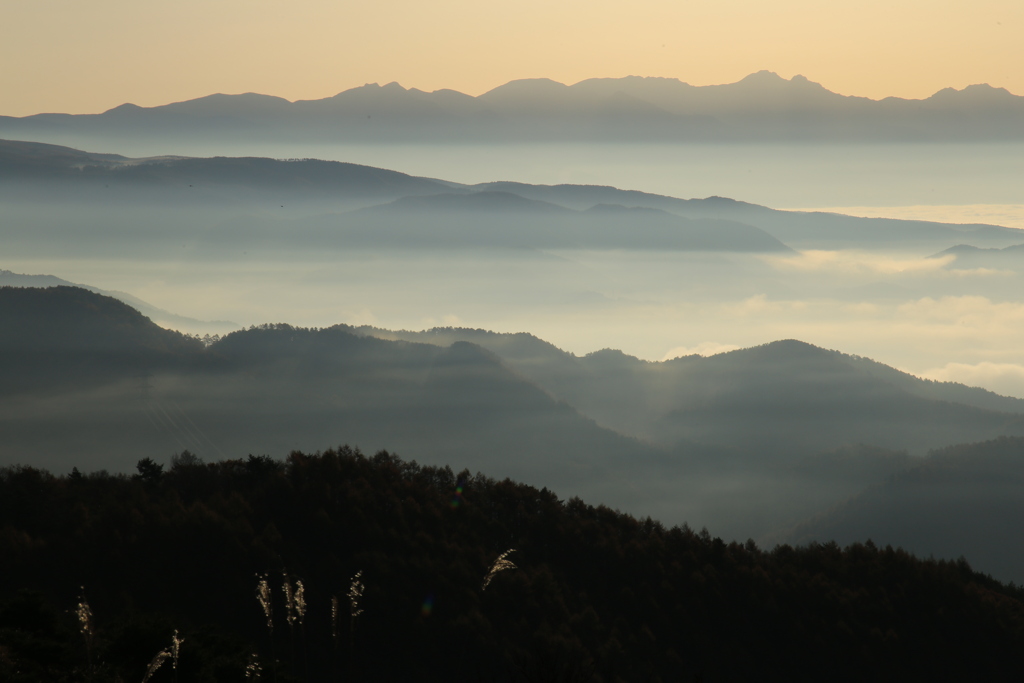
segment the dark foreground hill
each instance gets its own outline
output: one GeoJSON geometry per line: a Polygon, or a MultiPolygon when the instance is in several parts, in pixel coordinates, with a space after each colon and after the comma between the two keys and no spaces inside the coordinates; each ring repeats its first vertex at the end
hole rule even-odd
{"type": "Polygon", "coordinates": [[[923,561],[893,547],[819,545],[766,551],[647,519],[638,519],[521,484],[408,463],[383,451],[370,459],[344,448],[316,455],[292,454],[285,463],[260,456],[205,464],[190,454],[179,455],[167,473],[150,461],[140,461],[137,476],[78,473],[59,477],[25,466],[0,471],[0,674],[5,682],[142,680],[154,656],[182,636],[179,660],[168,659],[149,681],[242,681],[258,662],[263,680],[292,681],[552,681],[851,681],[962,680],[1017,681],[1024,659],[1024,593],[972,571],[966,562],[923,561]],[[257,580],[268,577],[269,617],[256,599],[257,580]],[[503,555],[515,565],[484,581],[495,561],[503,555]],[[88,605],[88,629],[76,619],[88,605]]]}

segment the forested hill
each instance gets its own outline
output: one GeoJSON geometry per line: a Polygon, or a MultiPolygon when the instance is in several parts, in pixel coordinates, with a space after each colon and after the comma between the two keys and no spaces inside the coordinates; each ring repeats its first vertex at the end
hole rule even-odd
{"type": "Polygon", "coordinates": [[[28,463],[64,472],[75,466],[126,471],[143,455],[163,461],[172,453],[187,448],[209,458],[268,451],[279,458],[293,449],[314,450],[348,439],[373,451],[388,444],[424,461],[491,471],[495,474],[566,487],[571,493],[606,491],[597,500],[618,506],[644,499],[644,484],[633,481],[657,465],[663,475],[666,456],[654,448],[601,427],[509,369],[494,355],[474,344],[432,345],[380,340],[356,335],[346,328],[307,329],[271,323],[230,334],[211,347],[158,326],[119,301],[77,288],[62,287],[46,289],[0,288],[0,318],[6,331],[0,367],[20,381],[0,384],[0,464],[28,463]]]}
{"type": "Polygon", "coordinates": [[[793,681],[1018,680],[1024,660],[1024,593],[972,571],[966,562],[923,561],[891,547],[816,545],[767,551],[612,511],[530,486],[405,462],[383,451],[369,459],[344,447],[313,456],[294,452],[285,463],[260,456],[205,464],[185,452],[166,471],[151,461],[141,461],[136,476],[73,473],[59,477],[28,467],[0,469],[0,676],[4,681],[142,680],[154,656],[182,636],[178,670],[167,660],[150,681],[244,681],[246,666],[260,662],[264,680],[291,681],[561,681],[793,681]],[[271,626],[255,595],[259,574],[269,577],[271,626]],[[503,556],[516,566],[496,573],[484,589],[488,569],[503,556]],[[84,634],[75,616],[87,603],[91,614],[84,634]],[[285,598],[285,582],[303,598],[285,598]],[[332,618],[331,597],[340,599],[332,618]]]}
{"type": "Polygon", "coordinates": [[[921,555],[950,556],[950,551],[967,555],[975,566],[1002,577],[1024,577],[1024,553],[1016,520],[1024,519],[1024,438],[1006,437],[982,443],[959,445],[933,452],[920,466],[898,474],[878,484],[779,538],[800,543],[828,539],[846,543],[871,536],[878,542],[897,544],[921,555]]]}
{"type": "Polygon", "coordinates": [[[0,371],[6,379],[0,396],[17,391],[34,391],[58,385],[80,387],[156,371],[182,371],[202,362],[202,343],[177,332],[161,328],[130,306],[116,299],[73,286],[39,287],[6,287],[0,287],[0,371]]]}
{"type": "Polygon", "coordinates": [[[688,441],[741,449],[764,458],[814,453],[849,443],[863,443],[922,454],[933,448],[1021,433],[1021,426],[1014,423],[1024,411],[1024,400],[958,384],[923,380],[866,358],[853,356],[790,339],[706,357],[693,355],[660,362],[645,361],[610,348],[577,357],[529,334],[504,334],[464,328],[438,328],[422,331],[392,331],[365,326],[351,329],[357,334],[445,346],[457,341],[471,342],[495,352],[508,366],[608,428],[666,446],[688,441]]]}

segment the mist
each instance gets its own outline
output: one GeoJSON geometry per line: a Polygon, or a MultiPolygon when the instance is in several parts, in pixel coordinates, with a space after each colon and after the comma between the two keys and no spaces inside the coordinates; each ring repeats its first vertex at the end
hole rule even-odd
{"type": "MultiPolygon", "coordinates": [[[[377,167],[265,159],[121,159],[31,147],[54,167],[16,156],[0,192],[5,249],[0,286],[83,285],[126,302],[166,329],[227,336],[178,372],[159,367],[55,392],[31,391],[4,398],[5,462],[30,461],[62,471],[86,458],[92,466],[125,472],[143,452],[159,459],[186,449],[207,458],[320,449],[346,442],[367,450],[390,449],[423,462],[485,470],[667,522],[711,527],[724,537],[772,542],[793,538],[794,528],[895,475],[919,467],[933,449],[1021,434],[1024,362],[1018,341],[1024,314],[1019,250],[1024,232],[993,224],[848,217],[834,213],[778,211],[736,198],[689,199],[641,192],[658,186],[639,174],[626,187],[529,184],[545,176],[508,166],[498,182],[486,182],[486,164],[456,177],[406,175],[377,167]],[[251,353],[244,348],[270,333],[307,340],[308,354],[283,343],[251,353]],[[344,354],[364,343],[378,349],[366,356],[344,354]],[[252,329],[269,322],[295,326],[252,329]]],[[[856,189],[874,186],[920,200],[912,184],[878,183],[867,165],[849,167],[857,182],[845,183],[823,165],[802,191],[810,204],[883,202],[856,189]]],[[[811,158],[798,159],[764,176],[812,175],[811,158]]],[[[488,165],[508,161],[511,148],[499,146],[480,156],[488,165]]],[[[1019,576],[1017,560],[993,559],[1005,576],[1019,576]]],[[[681,174],[701,172],[691,159],[674,161],[681,174]]],[[[1005,207],[1015,196],[992,193],[1005,207]]],[[[924,153],[916,163],[935,166],[924,153]]]]}

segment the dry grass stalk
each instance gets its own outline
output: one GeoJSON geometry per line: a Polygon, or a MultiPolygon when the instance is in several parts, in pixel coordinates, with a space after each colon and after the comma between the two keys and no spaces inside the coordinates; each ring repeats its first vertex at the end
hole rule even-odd
{"type": "Polygon", "coordinates": [[[353,577],[351,582],[349,591],[347,595],[350,602],[350,613],[353,620],[360,615],[363,611],[359,606],[359,600],[364,593],[365,587],[361,580],[362,570],[359,570],[353,577]]]}
{"type": "Polygon", "coordinates": [[[294,592],[288,576],[287,572],[283,572],[283,590],[285,595],[285,599],[287,612],[286,620],[290,628],[294,625],[297,619],[294,601],[294,592]]]}
{"type": "Polygon", "coordinates": [[[177,671],[181,644],[184,642],[184,639],[179,637],[179,633],[177,629],[175,629],[172,639],[171,653],[172,659],[172,668],[177,671]]]}
{"type": "Polygon", "coordinates": [[[261,678],[262,670],[257,653],[250,653],[245,671],[246,680],[259,681],[261,678]]]}
{"type": "Polygon", "coordinates": [[[339,601],[337,596],[331,596],[331,619],[332,637],[336,642],[338,638],[338,621],[339,601]]]}
{"type": "Polygon", "coordinates": [[[267,627],[271,632],[273,628],[272,609],[272,599],[271,590],[267,578],[267,574],[257,575],[259,581],[257,586],[256,595],[266,617],[267,627]]]}
{"type": "Polygon", "coordinates": [[[296,583],[293,599],[294,607],[298,620],[300,626],[304,625],[303,624],[307,606],[304,595],[304,586],[302,580],[297,580],[296,583]]]}
{"type": "Polygon", "coordinates": [[[80,630],[87,641],[91,641],[92,637],[94,633],[92,620],[93,614],[89,605],[84,595],[84,586],[76,608],[76,613],[80,626],[80,630]]]}
{"type": "Polygon", "coordinates": [[[167,658],[171,657],[171,653],[166,650],[161,650],[152,660],[149,665],[146,673],[141,683],[146,683],[151,677],[160,667],[167,658]]]}
{"type": "Polygon", "coordinates": [[[286,571],[283,575],[283,589],[285,594],[285,598],[287,611],[287,622],[291,628],[297,623],[302,627],[307,607],[304,594],[304,583],[299,579],[296,580],[294,586],[290,581],[288,573],[286,571]]]}
{"type": "Polygon", "coordinates": [[[510,554],[516,549],[509,549],[500,555],[492,565],[484,579],[482,585],[482,590],[486,589],[496,574],[506,570],[517,569],[516,565],[506,558],[510,554]]]}

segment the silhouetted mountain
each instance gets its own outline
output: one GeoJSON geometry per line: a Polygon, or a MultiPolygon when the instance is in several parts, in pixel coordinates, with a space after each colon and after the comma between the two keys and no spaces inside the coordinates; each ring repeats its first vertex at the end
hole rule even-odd
{"type": "MultiPolygon", "coordinates": [[[[551,249],[641,249],[749,252],[787,252],[789,248],[761,229],[732,221],[713,219],[688,219],[655,209],[600,205],[579,211],[505,192],[486,191],[401,198],[389,204],[346,213],[261,225],[264,232],[284,236],[293,247],[307,240],[322,246],[551,249]]],[[[246,227],[240,220],[230,226],[231,239],[244,234],[246,227]]]]}
{"type": "Polygon", "coordinates": [[[590,79],[568,86],[544,78],[512,81],[474,98],[447,89],[429,93],[392,84],[368,84],[324,99],[293,102],[260,94],[216,95],[147,109],[128,104],[94,115],[41,114],[19,118],[0,117],[0,135],[43,139],[52,134],[75,134],[100,139],[105,136],[203,139],[356,142],[474,141],[478,142],[565,141],[609,142],[818,140],[851,141],[1021,140],[1024,136],[1024,98],[980,83],[961,90],[946,88],[923,100],[888,98],[879,101],[839,95],[799,75],[788,80],[764,70],[731,84],[696,86],[665,78],[590,79]]]}
{"type": "Polygon", "coordinates": [[[1024,412],[1024,401],[953,383],[922,380],[866,358],[851,356],[792,340],[706,357],[690,356],[662,362],[643,361],[614,350],[603,350],[578,358],[529,335],[505,335],[479,330],[441,328],[424,332],[391,331],[357,327],[361,334],[445,345],[466,340],[492,350],[518,372],[610,429],[666,445],[681,442],[739,449],[757,458],[793,457],[857,443],[922,453],[931,448],[1024,432],[1014,421],[1024,412]]]}
{"type": "Polygon", "coordinates": [[[231,333],[212,346],[163,330],[120,302],[77,288],[28,289],[0,287],[4,374],[12,379],[0,391],[4,409],[0,423],[4,461],[59,465],[72,453],[100,466],[123,470],[142,452],[156,456],[182,448],[205,454],[262,452],[285,453],[296,448],[311,449],[346,438],[374,447],[388,440],[426,461],[489,467],[506,474],[561,483],[624,504],[639,494],[613,491],[609,472],[619,472],[618,486],[654,466],[672,466],[659,451],[600,427],[506,368],[497,357],[469,343],[446,347],[386,341],[352,334],[342,327],[314,330],[272,325],[231,333]]]}
{"type": "Polygon", "coordinates": [[[493,182],[472,186],[472,190],[491,190],[511,192],[527,198],[559,204],[571,208],[586,209],[598,204],[611,204],[658,209],[692,219],[704,218],[729,220],[760,228],[786,244],[797,248],[855,248],[941,245],[969,239],[979,244],[1010,244],[1024,237],[1024,230],[981,224],[950,224],[922,221],[876,218],[871,219],[824,212],[783,211],[723,197],[684,199],[605,186],[557,185],[550,186],[508,182],[493,182]]]}
{"type": "Polygon", "coordinates": [[[1017,270],[1024,269],[1024,244],[1013,245],[1001,248],[980,248],[972,245],[960,244],[935,254],[932,258],[939,258],[949,255],[954,255],[957,259],[948,267],[961,268],[992,268],[1017,270]]]}
{"type": "Polygon", "coordinates": [[[578,358],[530,335],[502,335],[479,330],[438,329],[418,334],[341,326],[310,330],[277,323],[232,333],[210,346],[161,329],[120,302],[77,288],[55,287],[46,289],[0,288],[5,384],[0,388],[2,460],[66,469],[76,462],[123,471],[141,456],[161,459],[184,448],[206,457],[312,449],[343,440],[374,449],[388,442],[424,462],[472,468],[554,485],[639,514],[712,525],[731,538],[770,537],[909,466],[907,451],[1024,431],[1019,401],[960,386],[920,381],[874,362],[791,341],[705,358],[695,356],[651,364],[610,349],[578,358]]]}
{"type": "Polygon", "coordinates": [[[842,544],[869,539],[880,545],[898,545],[922,556],[952,557],[960,554],[970,557],[972,565],[982,571],[1019,583],[1024,581],[1024,550],[1020,543],[1024,525],[1024,439],[1018,437],[950,447],[930,454],[923,463],[871,488],[848,502],[821,516],[798,527],[784,538],[788,541],[802,543],[830,539],[842,544]]]}
{"type": "Polygon", "coordinates": [[[163,329],[123,302],[79,288],[62,286],[42,288],[13,287],[2,286],[0,292],[0,372],[6,379],[3,391],[7,396],[21,392],[31,392],[58,385],[76,388],[118,381],[146,372],[168,372],[184,370],[201,358],[202,344],[179,333],[163,329]]]}
{"type": "Polygon", "coordinates": [[[105,239],[115,239],[118,245],[188,241],[238,250],[250,247],[274,248],[337,245],[440,246],[542,248],[625,248],[771,252],[788,248],[907,247],[930,249],[971,239],[976,245],[1011,245],[1024,239],[1023,230],[985,225],[959,225],[776,210],[726,198],[682,199],[603,186],[556,185],[550,186],[497,182],[470,186],[340,162],[221,157],[129,159],[34,143],[0,141],[0,176],[10,180],[0,190],[13,207],[32,207],[10,223],[9,245],[36,240],[93,249],[105,239]],[[90,233],[68,228],[68,223],[93,223],[90,233]]]}
{"type": "MultiPolygon", "coordinates": [[[[275,197],[316,198],[328,195],[340,199],[389,199],[414,194],[449,192],[456,184],[411,176],[403,173],[348,163],[308,159],[284,160],[250,157],[214,157],[210,158],[164,157],[134,159],[113,155],[82,152],[70,148],[31,142],[0,140],[0,178],[23,185],[29,181],[73,181],[79,186],[89,189],[99,186],[122,186],[141,191],[164,188],[191,189],[195,201],[203,192],[212,190],[233,198],[243,191],[242,197],[251,201],[274,201],[275,197]]],[[[188,200],[188,192],[181,197],[188,200]]]]}
{"type": "Polygon", "coordinates": [[[143,458],[134,477],[76,470],[61,477],[27,466],[0,469],[0,678],[11,683],[144,680],[148,664],[175,639],[174,654],[150,681],[243,681],[259,664],[262,681],[450,681],[453,667],[467,680],[500,683],[641,683],[647,681],[836,681],[978,680],[1016,682],[1024,659],[1024,593],[973,570],[968,562],[916,558],[903,550],[871,544],[783,546],[768,551],[646,518],[638,518],[512,481],[405,461],[384,450],[368,457],[345,446],[315,454],[293,453],[284,461],[254,456],[206,463],[189,452],[176,455],[168,469],[143,458]]]}
{"type": "Polygon", "coordinates": [[[21,287],[51,287],[60,286],[77,287],[117,299],[137,310],[145,316],[163,327],[176,328],[184,328],[189,331],[210,331],[221,332],[239,328],[238,324],[228,321],[203,321],[179,315],[152,305],[128,293],[110,290],[105,290],[85,284],[74,283],[51,275],[34,275],[20,274],[5,270],[0,270],[0,286],[21,287]]]}

